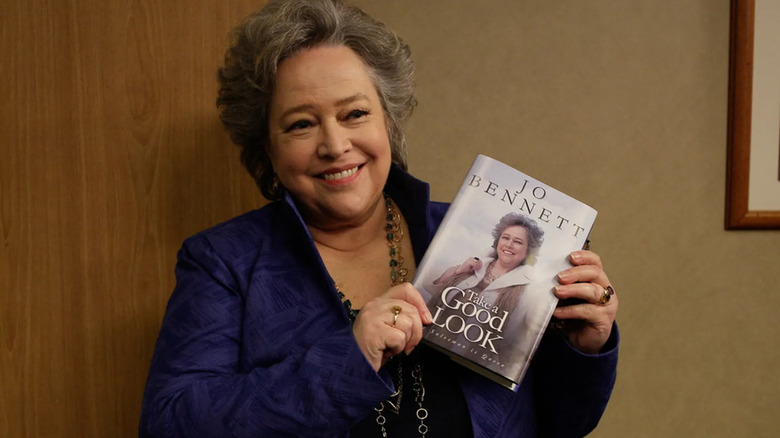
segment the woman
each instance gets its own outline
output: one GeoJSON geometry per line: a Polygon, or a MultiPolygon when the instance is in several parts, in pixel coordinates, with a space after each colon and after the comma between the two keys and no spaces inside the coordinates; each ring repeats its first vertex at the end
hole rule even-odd
{"type": "Polygon", "coordinates": [[[271,2],[236,29],[219,76],[221,118],[235,142],[242,147],[242,161],[272,203],[186,239],[178,256],[176,287],[170,299],[149,372],[140,425],[140,436],[397,436],[459,436],[571,436],[584,434],[596,425],[612,387],[615,372],[617,333],[613,326],[617,299],[599,304],[609,283],[596,254],[581,251],[572,255],[573,268],[561,274],[560,296],[581,298],[591,303],[562,310],[557,317],[584,320],[581,330],[550,339],[537,356],[538,372],[514,394],[417,346],[430,315],[419,292],[408,283],[447,207],[427,200],[427,186],[405,172],[405,139],[400,124],[413,108],[413,66],[407,46],[379,22],[337,0],[281,0],[271,2]]]}
{"type": "MultiPolygon", "coordinates": [[[[492,230],[493,243],[489,251],[482,257],[470,257],[460,264],[448,268],[426,288],[432,295],[428,305],[440,303],[442,292],[454,287],[464,291],[466,298],[470,301],[477,299],[495,315],[504,315],[506,323],[502,338],[495,341],[497,353],[491,355],[490,352],[480,351],[479,355],[486,354],[490,356],[486,365],[497,371],[518,370],[522,367],[524,358],[533,347],[535,338],[533,334],[538,333],[541,322],[536,318],[527,318],[519,313],[525,309],[533,306],[527,302],[535,300],[523,294],[526,285],[534,280],[534,269],[533,265],[544,238],[544,231],[531,219],[518,213],[508,213],[502,217],[492,230]],[[527,303],[520,306],[521,298],[527,303]],[[531,337],[522,337],[529,333],[531,337]]],[[[438,317],[444,319],[451,313],[457,315],[461,312],[445,308],[438,317]]]]}
{"type": "Polygon", "coordinates": [[[544,232],[533,220],[518,213],[509,213],[502,217],[492,231],[493,243],[491,249],[485,258],[473,257],[467,259],[461,264],[449,268],[427,289],[438,292],[447,287],[454,286],[480,294],[487,301],[494,304],[498,309],[511,312],[516,308],[525,285],[533,280],[533,263],[527,263],[527,259],[535,257],[543,241],[544,232]]]}

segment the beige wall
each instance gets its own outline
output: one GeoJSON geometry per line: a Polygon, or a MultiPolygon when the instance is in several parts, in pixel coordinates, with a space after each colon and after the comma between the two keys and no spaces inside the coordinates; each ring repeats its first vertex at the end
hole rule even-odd
{"type": "Polygon", "coordinates": [[[592,248],[601,254],[620,295],[621,358],[617,389],[595,437],[780,437],[780,381],[778,340],[780,336],[780,231],[724,231],[729,24],[729,2],[705,0],[545,1],[410,1],[365,1],[366,9],[391,23],[411,44],[418,66],[419,107],[410,124],[410,169],[431,182],[434,197],[450,200],[475,152],[484,153],[506,161],[594,206],[599,211],[592,248]]]}
{"type": "MultiPolygon", "coordinates": [[[[600,213],[592,240],[620,294],[621,358],[617,389],[595,437],[767,437],[780,435],[780,377],[777,371],[780,297],[780,231],[725,232],[723,228],[726,151],[729,1],[723,0],[502,0],[361,0],[357,3],[395,28],[411,44],[418,67],[418,109],[409,124],[411,172],[431,182],[434,199],[450,200],[476,152],[494,156],[593,205],[600,213]]],[[[214,74],[229,26],[259,1],[113,0],[76,2],[11,0],[0,15],[0,246],[0,436],[133,436],[147,364],[171,284],[175,253],[183,237],[261,203],[216,121],[214,106],[214,74]]]]}

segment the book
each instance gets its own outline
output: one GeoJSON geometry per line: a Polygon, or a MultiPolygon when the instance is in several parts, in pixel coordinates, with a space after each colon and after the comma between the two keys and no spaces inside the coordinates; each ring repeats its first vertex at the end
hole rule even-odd
{"type": "Polygon", "coordinates": [[[418,268],[413,283],[423,296],[433,316],[433,323],[424,328],[423,342],[469,368],[513,390],[519,385],[549,323],[558,300],[553,292],[559,272],[572,266],[568,257],[570,253],[584,247],[597,215],[593,208],[499,161],[479,154],[470,168],[418,268]]]}

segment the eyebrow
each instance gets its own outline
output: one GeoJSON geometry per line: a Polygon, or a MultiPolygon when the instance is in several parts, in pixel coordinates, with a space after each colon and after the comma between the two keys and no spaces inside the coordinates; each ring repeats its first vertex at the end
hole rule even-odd
{"type": "MultiPolygon", "coordinates": [[[[370,101],[370,99],[364,93],[360,93],[360,92],[355,94],[339,100],[335,102],[335,106],[342,106],[347,105],[354,102],[363,100],[370,101]]],[[[306,103],[292,107],[282,112],[279,119],[282,119],[290,114],[298,112],[306,111],[315,108],[315,105],[306,103]]]]}

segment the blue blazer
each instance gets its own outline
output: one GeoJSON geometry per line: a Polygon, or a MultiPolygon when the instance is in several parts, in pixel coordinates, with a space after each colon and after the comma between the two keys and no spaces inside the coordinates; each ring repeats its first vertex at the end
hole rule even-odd
{"type": "MultiPolygon", "coordinates": [[[[266,205],[186,239],[178,255],[177,283],[168,304],[155,349],[144,396],[139,431],[140,437],[348,437],[350,428],[394,391],[392,380],[385,371],[375,372],[362,354],[352,334],[351,324],[313,241],[290,195],[283,200],[266,205]]],[[[582,437],[597,425],[613,388],[616,374],[618,336],[616,327],[604,353],[587,356],[572,348],[556,333],[546,334],[517,393],[507,390],[474,373],[463,373],[458,382],[465,396],[475,437],[582,437]]],[[[420,261],[449,205],[430,201],[428,185],[393,166],[386,189],[402,211],[409,226],[416,262],[420,261]]]]}

